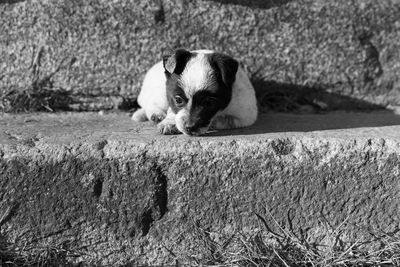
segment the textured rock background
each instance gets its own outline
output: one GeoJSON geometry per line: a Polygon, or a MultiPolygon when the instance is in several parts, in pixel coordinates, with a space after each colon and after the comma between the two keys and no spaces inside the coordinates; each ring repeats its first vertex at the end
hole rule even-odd
{"type": "Polygon", "coordinates": [[[280,232],[272,217],[282,226],[304,236],[310,242],[329,242],[334,240],[324,240],[329,227],[341,229],[343,240],[364,240],[372,232],[391,233],[398,229],[400,146],[400,117],[389,113],[306,115],[273,114],[262,115],[257,124],[247,129],[214,133],[207,137],[160,136],[151,124],[133,124],[125,114],[75,114],[60,114],[0,115],[0,233],[7,242],[23,247],[56,248],[65,253],[68,259],[96,264],[140,264],[194,263],[205,259],[204,238],[222,243],[233,236],[250,235],[264,227],[255,214],[263,216],[274,231],[280,232]]]}
{"type": "Polygon", "coordinates": [[[30,1],[0,1],[0,87],[3,100],[1,106],[2,110],[11,110],[17,105],[30,107],[26,96],[48,98],[40,105],[50,108],[65,108],[74,101],[62,95],[53,95],[45,90],[45,96],[34,94],[37,89],[54,91],[61,88],[69,94],[85,94],[84,105],[71,109],[93,109],[118,107],[126,99],[135,98],[145,71],[160,58],[162,54],[176,47],[185,47],[191,49],[210,48],[233,55],[242,61],[249,71],[257,88],[261,90],[269,90],[267,80],[289,85],[293,91],[301,84],[363,99],[385,105],[399,105],[400,49],[400,0],[376,1],[372,0],[334,1],[307,0],[293,1],[237,1],[231,0],[217,1],[185,1],[177,0],[127,1],[34,0],[30,1]],[[90,107],[90,100],[98,97],[105,103],[102,107],[90,107]],[[28,90],[23,97],[10,100],[11,96],[20,91],[28,90]],[[121,97],[114,101],[101,99],[111,95],[121,97]]]}

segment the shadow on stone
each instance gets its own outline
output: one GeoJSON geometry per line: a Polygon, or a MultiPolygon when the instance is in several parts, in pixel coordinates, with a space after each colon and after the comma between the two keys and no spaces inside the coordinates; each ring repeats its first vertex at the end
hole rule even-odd
{"type": "Polygon", "coordinates": [[[259,107],[259,117],[256,123],[252,126],[247,128],[224,131],[212,132],[207,135],[212,136],[239,135],[248,135],[279,132],[302,132],[357,128],[364,127],[379,127],[396,125],[400,125],[400,116],[387,109],[383,106],[340,94],[327,92],[324,88],[315,88],[271,81],[266,81],[251,79],[256,91],[259,107]],[[370,111],[375,111],[372,117],[370,111]]]}
{"type": "Polygon", "coordinates": [[[208,133],[207,136],[219,136],[242,135],[250,135],[272,133],[299,132],[304,132],[360,128],[367,127],[379,127],[400,125],[400,116],[388,111],[384,111],[377,114],[371,115],[367,112],[360,113],[350,112],[339,112],[325,115],[319,114],[286,114],[273,112],[268,114],[264,114],[258,118],[255,124],[247,128],[213,132],[208,133]]]}
{"type": "Polygon", "coordinates": [[[0,0],[0,4],[13,4],[25,1],[26,0],[0,0]]]}
{"type": "Polygon", "coordinates": [[[252,78],[251,80],[256,92],[261,112],[275,111],[280,112],[292,112],[304,114],[311,113],[317,113],[340,110],[351,111],[363,111],[382,110],[386,108],[384,106],[337,93],[332,93],[327,91],[328,88],[332,88],[332,86],[326,86],[322,85],[318,87],[312,87],[273,81],[266,81],[256,78],[252,78]]]}
{"type": "Polygon", "coordinates": [[[27,1],[25,0],[0,0],[0,5],[5,4],[18,4],[16,3],[27,1]]]}
{"type": "Polygon", "coordinates": [[[209,1],[218,2],[224,4],[233,4],[237,5],[246,6],[253,8],[257,8],[268,9],[278,6],[280,6],[293,1],[294,0],[280,0],[276,1],[272,0],[249,0],[245,1],[239,0],[211,0],[209,1]]]}

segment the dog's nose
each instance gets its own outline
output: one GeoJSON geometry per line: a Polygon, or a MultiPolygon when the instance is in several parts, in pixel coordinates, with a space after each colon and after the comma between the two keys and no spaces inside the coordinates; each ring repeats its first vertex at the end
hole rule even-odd
{"type": "Polygon", "coordinates": [[[195,128],[192,126],[186,126],[186,130],[190,135],[193,131],[194,133],[195,128]]]}
{"type": "Polygon", "coordinates": [[[190,134],[191,134],[196,131],[196,125],[193,123],[188,123],[185,127],[186,132],[190,134]]]}

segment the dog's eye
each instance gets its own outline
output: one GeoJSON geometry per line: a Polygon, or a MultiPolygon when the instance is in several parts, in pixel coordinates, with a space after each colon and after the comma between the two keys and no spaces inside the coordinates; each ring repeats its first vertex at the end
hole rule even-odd
{"type": "Polygon", "coordinates": [[[217,99],[214,97],[209,97],[205,98],[202,102],[203,102],[203,105],[208,106],[213,106],[217,103],[217,99]]]}
{"type": "Polygon", "coordinates": [[[181,96],[177,95],[175,97],[175,101],[177,105],[182,105],[184,102],[183,98],[181,96]]]}

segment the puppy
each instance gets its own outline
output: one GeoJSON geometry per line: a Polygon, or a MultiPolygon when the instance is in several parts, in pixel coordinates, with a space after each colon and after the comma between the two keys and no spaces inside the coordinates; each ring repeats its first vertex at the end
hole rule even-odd
{"type": "Polygon", "coordinates": [[[229,56],[209,50],[188,51],[183,49],[178,49],[172,55],[164,56],[162,61],[153,66],[147,73],[137,100],[140,107],[132,116],[133,121],[143,121],[150,120],[158,123],[158,129],[163,134],[176,134],[181,133],[192,136],[203,135],[210,129],[216,130],[238,128],[252,125],[257,120],[257,103],[254,89],[249,79],[237,61],[229,56]]]}

